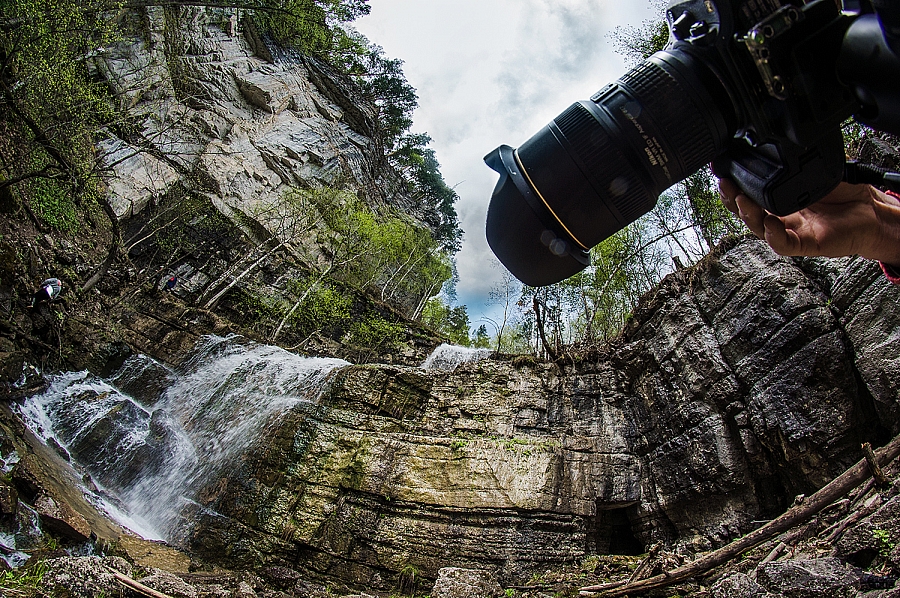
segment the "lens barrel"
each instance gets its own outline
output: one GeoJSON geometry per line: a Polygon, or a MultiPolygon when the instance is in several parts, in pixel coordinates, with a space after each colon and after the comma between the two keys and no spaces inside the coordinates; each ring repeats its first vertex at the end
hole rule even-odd
{"type": "Polygon", "coordinates": [[[736,120],[732,102],[712,71],[688,52],[675,47],[657,53],[587,100],[575,103],[516,150],[503,145],[485,158],[489,166],[501,175],[488,208],[486,231],[489,245],[509,271],[528,286],[542,286],[561,281],[588,266],[588,250],[652,209],[661,192],[710,162],[722,150],[736,120]]]}

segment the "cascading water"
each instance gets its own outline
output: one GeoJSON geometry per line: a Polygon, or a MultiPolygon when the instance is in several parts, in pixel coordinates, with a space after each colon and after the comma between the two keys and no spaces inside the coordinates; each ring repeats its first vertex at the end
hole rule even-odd
{"type": "Polygon", "coordinates": [[[255,443],[268,423],[301,402],[315,402],[330,372],[349,363],[340,359],[302,358],[276,347],[255,344],[239,337],[206,337],[176,371],[143,356],[132,356],[112,378],[103,380],[83,372],[58,375],[47,391],[28,400],[21,408],[23,418],[47,443],[52,438],[67,451],[78,466],[90,474],[99,489],[103,507],[114,519],[146,538],[172,540],[182,507],[191,503],[196,490],[255,443]]]}
{"type": "Polygon", "coordinates": [[[421,367],[425,369],[451,371],[460,365],[464,363],[474,362],[488,358],[491,353],[490,349],[477,349],[450,345],[445,343],[436,348],[426,360],[421,367]]]}

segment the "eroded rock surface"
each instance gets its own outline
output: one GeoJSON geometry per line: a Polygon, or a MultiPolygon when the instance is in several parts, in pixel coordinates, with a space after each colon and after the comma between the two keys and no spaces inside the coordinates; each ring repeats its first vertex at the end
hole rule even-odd
{"type": "Polygon", "coordinates": [[[781,513],[797,494],[810,493],[859,459],[859,442],[882,443],[897,427],[898,379],[891,374],[900,354],[897,309],[873,313],[873,306],[897,304],[898,292],[878,275],[877,266],[859,259],[833,262],[784,260],[756,241],[743,241],[696,272],[671,276],[642,303],[628,329],[611,350],[566,367],[564,374],[554,365],[522,366],[491,360],[465,364],[450,372],[383,366],[354,366],[339,371],[318,404],[293,410],[230,475],[203,493],[203,504],[210,509],[185,541],[198,554],[232,567],[279,563],[302,568],[315,578],[340,572],[353,584],[391,588],[406,567],[432,578],[446,565],[495,571],[504,584],[548,564],[567,562],[595,552],[642,552],[651,542],[662,541],[690,550],[709,549],[753,528],[753,521],[781,513]]]}

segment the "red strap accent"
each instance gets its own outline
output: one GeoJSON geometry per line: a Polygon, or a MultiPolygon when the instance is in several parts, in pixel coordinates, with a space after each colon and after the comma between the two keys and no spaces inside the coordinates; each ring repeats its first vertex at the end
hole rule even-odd
{"type": "MultiPolygon", "coordinates": [[[[890,282],[896,285],[900,285],[900,267],[886,264],[879,262],[883,271],[890,282]]],[[[900,194],[899,194],[889,190],[885,192],[885,193],[894,197],[900,199],[900,194]]]]}

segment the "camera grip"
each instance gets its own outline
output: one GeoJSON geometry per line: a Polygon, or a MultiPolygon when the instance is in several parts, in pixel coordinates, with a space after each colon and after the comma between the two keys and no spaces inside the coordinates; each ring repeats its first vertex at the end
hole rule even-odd
{"type": "Polygon", "coordinates": [[[750,146],[745,140],[735,140],[724,153],[713,160],[713,170],[718,177],[731,178],[746,195],[769,212],[776,215],[783,216],[799,211],[822,198],[835,188],[843,178],[845,158],[842,135],[839,129],[826,135],[814,146],[806,148],[787,141],[750,146]]]}

